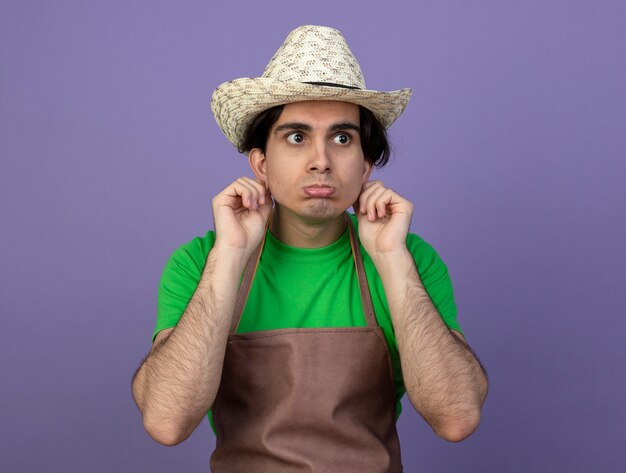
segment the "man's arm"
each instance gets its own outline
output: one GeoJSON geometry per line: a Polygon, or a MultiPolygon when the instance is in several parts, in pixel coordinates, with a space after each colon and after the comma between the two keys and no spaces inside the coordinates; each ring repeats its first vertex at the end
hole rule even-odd
{"type": "Polygon", "coordinates": [[[364,246],[374,263],[383,283],[389,306],[399,350],[404,381],[409,398],[416,409],[440,437],[450,441],[460,441],[468,436],[477,428],[480,421],[480,411],[487,393],[487,380],[483,369],[460,333],[448,329],[428,296],[417,271],[412,256],[406,247],[406,239],[413,208],[411,203],[394,192],[386,188],[377,180],[365,184],[358,203],[359,235],[364,246]]]}
{"type": "Polygon", "coordinates": [[[202,420],[213,403],[219,387],[225,351],[241,274],[249,257],[262,239],[271,208],[271,198],[261,182],[247,178],[240,178],[212,200],[216,234],[216,242],[209,254],[202,276],[196,290],[178,324],[175,328],[162,331],[157,335],[151,351],[135,375],[132,385],[133,396],[142,414],[145,430],[158,442],[167,445],[175,445],[186,439],[202,420]]]}

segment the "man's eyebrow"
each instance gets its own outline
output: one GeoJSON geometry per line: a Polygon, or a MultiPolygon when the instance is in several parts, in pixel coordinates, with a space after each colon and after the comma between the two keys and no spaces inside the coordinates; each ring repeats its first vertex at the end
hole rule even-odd
{"type": "MultiPolygon", "coordinates": [[[[307,124],[299,122],[288,122],[277,126],[272,133],[277,133],[284,130],[294,130],[311,131],[312,127],[307,124]]],[[[344,130],[353,130],[360,133],[360,127],[355,124],[351,122],[344,122],[342,123],[338,123],[330,126],[328,131],[332,132],[344,130]]]]}
{"type": "Polygon", "coordinates": [[[359,133],[360,133],[360,127],[353,123],[349,122],[344,122],[346,123],[340,123],[332,125],[329,129],[331,132],[343,130],[353,130],[359,133]]]}
{"type": "Polygon", "coordinates": [[[311,131],[311,126],[304,123],[298,122],[288,122],[280,125],[275,128],[273,132],[277,133],[283,130],[294,130],[311,131]]]}

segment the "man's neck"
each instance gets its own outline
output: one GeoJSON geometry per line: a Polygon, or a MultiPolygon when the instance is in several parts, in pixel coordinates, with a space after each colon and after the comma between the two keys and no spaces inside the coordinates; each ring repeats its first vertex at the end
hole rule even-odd
{"type": "Polygon", "coordinates": [[[287,245],[300,248],[319,248],[332,244],[344,233],[346,223],[343,213],[337,217],[328,219],[303,219],[277,206],[274,209],[271,217],[270,228],[273,235],[279,240],[287,245]]]}

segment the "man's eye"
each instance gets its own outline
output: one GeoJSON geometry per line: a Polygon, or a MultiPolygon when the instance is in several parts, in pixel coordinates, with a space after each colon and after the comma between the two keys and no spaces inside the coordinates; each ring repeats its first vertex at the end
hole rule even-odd
{"type": "Polygon", "coordinates": [[[295,133],[290,133],[286,138],[289,143],[296,144],[302,143],[304,141],[304,137],[301,133],[297,132],[293,132],[295,133]]]}
{"type": "Polygon", "coordinates": [[[338,144],[343,144],[341,145],[349,144],[351,140],[350,136],[346,134],[337,134],[333,139],[334,142],[338,144]]]}

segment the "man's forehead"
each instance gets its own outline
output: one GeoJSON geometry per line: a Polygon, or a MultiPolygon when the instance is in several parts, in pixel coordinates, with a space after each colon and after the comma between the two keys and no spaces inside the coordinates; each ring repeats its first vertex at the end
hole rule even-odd
{"type": "Polygon", "coordinates": [[[274,128],[283,124],[294,122],[306,124],[312,127],[328,127],[338,123],[350,123],[359,126],[359,109],[358,105],[348,102],[332,101],[304,101],[284,105],[283,111],[278,119],[274,124],[274,128]]]}

